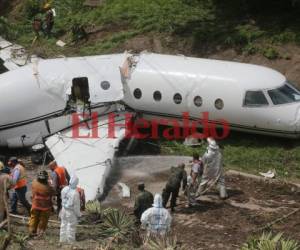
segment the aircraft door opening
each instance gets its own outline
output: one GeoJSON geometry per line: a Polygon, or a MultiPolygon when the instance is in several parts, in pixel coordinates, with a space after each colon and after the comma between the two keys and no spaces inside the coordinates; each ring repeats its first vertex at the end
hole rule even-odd
{"type": "Polygon", "coordinates": [[[88,110],[90,113],[90,95],[88,78],[86,77],[79,77],[77,78],[73,78],[72,83],[71,91],[71,95],[69,97],[68,106],[73,110],[78,112],[83,113],[88,110]]]}

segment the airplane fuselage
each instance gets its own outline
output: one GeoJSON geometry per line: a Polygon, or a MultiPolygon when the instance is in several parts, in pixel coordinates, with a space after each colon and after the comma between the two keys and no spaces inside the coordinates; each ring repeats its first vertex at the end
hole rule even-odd
{"type": "Polygon", "coordinates": [[[66,111],[74,79],[86,79],[88,84],[90,111],[97,111],[99,115],[116,110],[115,106],[108,103],[122,102],[128,107],[143,115],[146,119],[171,117],[180,119],[183,112],[188,112],[192,120],[200,118],[203,112],[208,112],[211,123],[222,119],[227,121],[231,129],[260,134],[292,138],[300,138],[299,91],[287,83],[286,78],[280,73],[268,68],[260,66],[223,61],[144,53],[133,57],[134,63],[128,69],[129,73],[128,77],[122,77],[119,70],[127,57],[123,54],[77,58],[66,58],[42,60],[0,75],[0,146],[17,147],[29,146],[42,142],[43,138],[72,125],[71,112],[66,111]]]}

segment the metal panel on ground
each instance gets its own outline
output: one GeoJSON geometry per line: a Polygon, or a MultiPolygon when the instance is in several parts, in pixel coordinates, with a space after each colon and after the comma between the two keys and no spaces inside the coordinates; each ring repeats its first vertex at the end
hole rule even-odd
{"type": "MultiPolygon", "coordinates": [[[[56,134],[50,137],[46,140],[46,144],[57,162],[59,166],[63,166],[69,171],[70,175],[75,174],[79,177],[79,186],[85,190],[86,197],[87,201],[95,199],[103,194],[105,183],[114,161],[115,152],[118,150],[119,143],[125,136],[125,127],[117,127],[114,129],[115,137],[110,139],[109,132],[109,119],[107,115],[99,118],[97,130],[89,129],[83,124],[78,131],[80,136],[87,135],[95,135],[96,130],[98,134],[97,138],[75,138],[74,135],[74,128],[65,132],[56,134]]],[[[120,124],[125,124],[124,115],[120,113],[115,120],[116,123],[120,124]]]]}

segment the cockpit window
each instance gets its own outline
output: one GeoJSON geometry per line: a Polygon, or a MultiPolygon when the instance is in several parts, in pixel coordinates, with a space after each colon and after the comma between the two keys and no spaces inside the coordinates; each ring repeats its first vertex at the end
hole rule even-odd
{"type": "Polygon", "coordinates": [[[269,90],[268,93],[274,105],[277,105],[291,103],[300,101],[300,92],[290,86],[286,84],[281,87],[277,88],[278,89],[269,90]]]}
{"type": "Polygon", "coordinates": [[[263,92],[261,91],[247,91],[245,97],[244,102],[244,106],[261,106],[268,105],[268,102],[263,92]]]}

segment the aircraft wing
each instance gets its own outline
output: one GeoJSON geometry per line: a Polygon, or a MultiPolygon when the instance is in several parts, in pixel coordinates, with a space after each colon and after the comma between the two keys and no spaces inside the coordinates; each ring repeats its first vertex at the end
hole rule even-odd
{"type": "Polygon", "coordinates": [[[19,45],[14,44],[6,40],[0,36],[0,59],[4,61],[3,65],[9,70],[14,70],[21,66],[23,66],[30,62],[30,60],[28,60],[28,55],[25,50],[25,48],[19,45]]]}
{"type": "MultiPolygon", "coordinates": [[[[46,140],[46,145],[59,165],[65,167],[68,171],[70,175],[75,174],[79,177],[79,186],[84,189],[87,201],[96,199],[103,194],[105,183],[114,162],[114,158],[120,142],[125,136],[125,127],[116,126],[115,130],[115,138],[110,138],[109,133],[109,127],[110,126],[108,115],[99,117],[98,127],[95,127],[98,134],[98,138],[74,138],[74,130],[68,130],[64,132],[53,135],[46,140]]],[[[82,127],[79,128],[79,135],[85,135],[95,133],[95,130],[89,129],[82,124],[82,127]]],[[[117,115],[115,112],[116,118],[114,120],[116,124],[125,124],[124,114],[120,113],[117,115]]]]}

